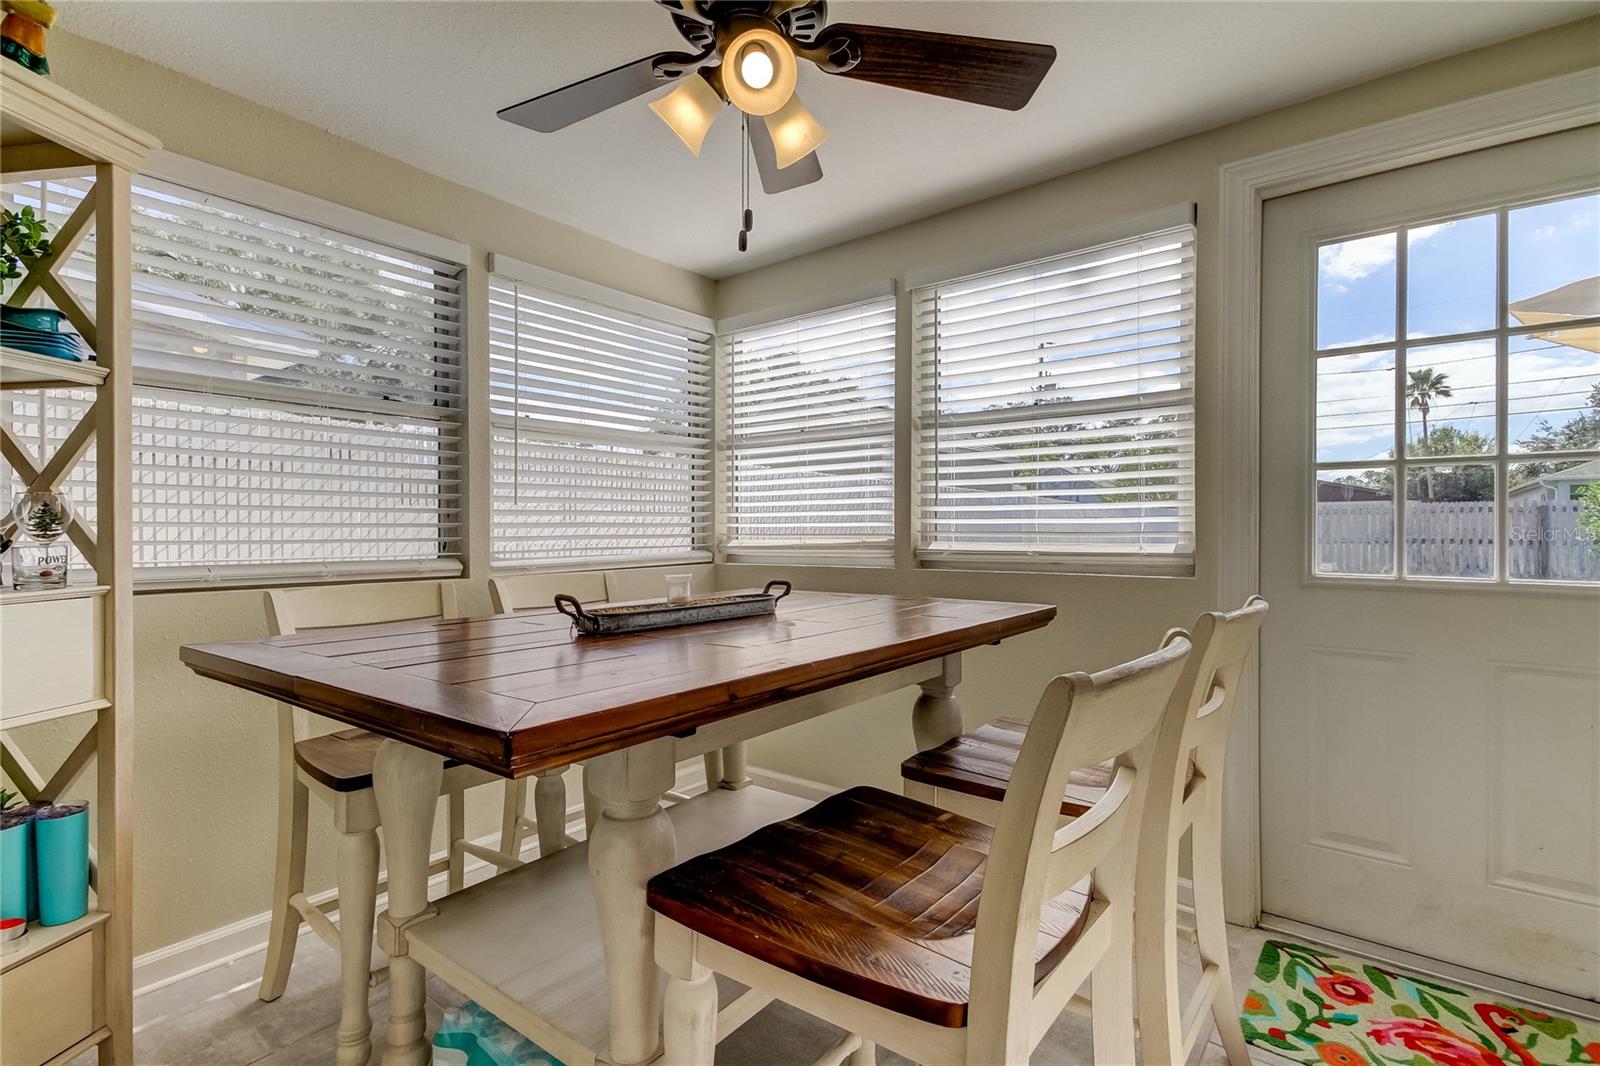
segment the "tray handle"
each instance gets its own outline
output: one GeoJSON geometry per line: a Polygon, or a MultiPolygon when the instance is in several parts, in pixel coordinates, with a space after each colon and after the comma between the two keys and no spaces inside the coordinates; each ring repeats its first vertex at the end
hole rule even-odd
{"type": "Polygon", "coordinates": [[[591,620],[593,616],[586,612],[580,602],[573,596],[563,593],[559,593],[554,596],[554,606],[556,610],[579,623],[591,620]]]}
{"type": "Polygon", "coordinates": [[[764,594],[771,595],[775,587],[781,588],[781,592],[778,592],[774,597],[774,602],[778,601],[787,596],[792,592],[792,585],[790,581],[781,579],[767,582],[763,590],[764,594]]]}

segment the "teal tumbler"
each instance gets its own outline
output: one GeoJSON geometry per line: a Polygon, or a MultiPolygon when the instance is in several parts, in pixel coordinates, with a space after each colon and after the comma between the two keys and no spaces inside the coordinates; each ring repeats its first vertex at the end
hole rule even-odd
{"type": "Polygon", "coordinates": [[[35,911],[33,893],[32,819],[31,812],[7,811],[0,828],[0,918],[33,918],[35,911]]]}
{"type": "Polygon", "coordinates": [[[34,818],[34,843],[37,872],[40,922],[46,926],[66,924],[84,916],[88,909],[88,813],[86,804],[43,807],[34,818]]]}

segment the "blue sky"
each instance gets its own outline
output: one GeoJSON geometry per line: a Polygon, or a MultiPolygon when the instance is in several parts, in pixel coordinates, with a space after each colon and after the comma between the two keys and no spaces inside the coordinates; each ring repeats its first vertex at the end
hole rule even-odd
{"type": "MultiPolygon", "coordinates": [[[[1496,328],[1496,224],[1493,212],[1323,246],[1319,251],[1317,345],[1336,353],[1318,358],[1318,460],[1351,461],[1385,457],[1393,447],[1393,378],[1398,357],[1395,343],[1398,251],[1403,240],[1407,253],[1406,340],[1408,369],[1430,367],[1446,374],[1454,396],[1436,403],[1429,416],[1429,428],[1446,424],[1494,438],[1496,352],[1493,340],[1429,340],[1496,328]],[[1339,355],[1336,349],[1363,349],[1339,355]]],[[[1600,195],[1592,194],[1511,210],[1508,222],[1508,296],[1511,303],[1591,278],[1596,291],[1575,296],[1574,312],[1594,313],[1600,300],[1600,195]]],[[[1559,337],[1513,336],[1510,348],[1510,437],[1513,444],[1544,418],[1558,426],[1583,411],[1591,386],[1600,380],[1600,354],[1562,344],[1559,337]]],[[[1421,431],[1416,412],[1408,412],[1407,439],[1417,439],[1421,431]]]]}

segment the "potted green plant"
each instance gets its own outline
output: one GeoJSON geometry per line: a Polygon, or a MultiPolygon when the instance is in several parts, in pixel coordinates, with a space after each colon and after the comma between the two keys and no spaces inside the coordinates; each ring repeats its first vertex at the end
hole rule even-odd
{"type": "Polygon", "coordinates": [[[48,237],[50,222],[36,215],[31,205],[24,205],[17,212],[7,208],[0,208],[0,262],[0,280],[11,281],[23,277],[23,261],[40,259],[49,255],[52,250],[48,237]]]}
{"type": "MultiPolygon", "coordinates": [[[[0,207],[0,291],[9,292],[25,274],[25,264],[45,258],[54,251],[48,236],[51,228],[49,221],[37,215],[31,205],[23,205],[18,211],[0,207]]],[[[52,309],[0,306],[0,322],[6,326],[57,333],[64,315],[52,309]]]]}

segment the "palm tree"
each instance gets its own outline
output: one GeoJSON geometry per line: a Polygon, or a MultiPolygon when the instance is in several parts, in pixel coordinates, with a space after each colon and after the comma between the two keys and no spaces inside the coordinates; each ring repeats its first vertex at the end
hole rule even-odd
{"type": "Polygon", "coordinates": [[[1433,370],[1432,367],[1408,371],[1409,380],[1405,388],[1409,408],[1418,410],[1421,418],[1422,440],[1426,441],[1428,437],[1428,415],[1434,400],[1453,396],[1453,389],[1447,382],[1448,374],[1433,370]]]}

